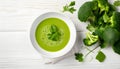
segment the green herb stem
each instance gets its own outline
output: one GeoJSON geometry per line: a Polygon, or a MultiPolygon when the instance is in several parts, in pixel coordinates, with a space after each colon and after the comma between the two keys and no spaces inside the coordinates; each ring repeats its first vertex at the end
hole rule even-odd
{"type": "Polygon", "coordinates": [[[85,58],[92,52],[100,46],[96,46],[96,47],[88,52],[85,56],[85,58]]]}

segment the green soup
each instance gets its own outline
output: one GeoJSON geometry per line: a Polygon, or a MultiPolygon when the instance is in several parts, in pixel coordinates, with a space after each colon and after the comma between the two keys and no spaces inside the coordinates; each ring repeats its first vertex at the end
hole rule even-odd
{"type": "Polygon", "coordinates": [[[68,42],[70,38],[70,33],[69,29],[67,25],[63,20],[56,18],[48,18],[46,19],[41,22],[40,23],[37,27],[36,30],[35,34],[36,40],[40,47],[47,51],[51,52],[55,52],[60,50],[64,48],[68,42]],[[55,41],[49,39],[48,36],[48,35],[50,32],[51,25],[55,25],[59,30],[60,33],[59,40],[55,41]]]}

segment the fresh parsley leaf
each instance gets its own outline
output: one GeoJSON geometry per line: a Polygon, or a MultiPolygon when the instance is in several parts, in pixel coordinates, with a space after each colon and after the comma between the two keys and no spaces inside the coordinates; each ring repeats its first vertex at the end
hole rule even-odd
{"type": "Polygon", "coordinates": [[[70,6],[74,6],[75,5],[75,1],[73,1],[68,5],[70,6]]]}
{"type": "Polygon", "coordinates": [[[63,12],[69,11],[68,12],[72,13],[77,10],[73,7],[75,5],[75,1],[73,1],[68,5],[67,3],[64,7],[63,5],[63,12]]]}
{"type": "Polygon", "coordinates": [[[69,12],[73,13],[73,12],[77,10],[73,7],[72,6],[69,10],[69,12]]]}
{"type": "Polygon", "coordinates": [[[68,5],[64,5],[66,6],[63,6],[63,12],[68,11],[69,10],[69,6],[68,5]]]}
{"type": "Polygon", "coordinates": [[[84,61],[83,60],[83,54],[81,53],[75,53],[75,59],[79,61],[80,62],[84,61]]]}
{"type": "Polygon", "coordinates": [[[52,34],[47,38],[50,39],[54,41],[55,41],[59,40],[59,36],[60,36],[58,32],[57,32],[53,34],[52,34]]]}
{"type": "Polygon", "coordinates": [[[103,62],[104,61],[106,57],[104,53],[101,51],[99,51],[96,57],[96,58],[99,62],[103,62]]]}
{"type": "Polygon", "coordinates": [[[61,34],[60,34],[59,30],[56,25],[51,25],[50,29],[50,33],[47,34],[48,38],[49,39],[53,41],[58,41],[60,38],[61,34]]]}
{"type": "Polygon", "coordinates": [[[114,6],[120,6],[120,0],[116,0],[118,1],[114,1],[114,6]]]}
{"type": "Polygon", "coordinates": [[[55,25],[51,25],[50,32],[53,33],[57,32],[58,30],[57,26],[55,25]]]}

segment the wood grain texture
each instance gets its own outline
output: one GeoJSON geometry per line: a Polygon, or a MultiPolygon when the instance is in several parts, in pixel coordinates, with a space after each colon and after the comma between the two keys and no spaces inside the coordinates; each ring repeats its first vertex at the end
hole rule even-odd
{"type": "MultiPolygon", "coordinates": [[[[58,0],[1,0],[0,3],[0,31],[4,31],[2,30],[6,31],[6,30],[8,31],[9,30],[13,31],[11,30],[28,30],[31,25],[36,18],[43,13],[50,11],[62,12],[62,8],[64,4],[65,5],[67,3],[71,1],[63,0],[64,1],[58,0]]],[[[83,24],[84,26],[85,24],[80,23],[80,22],[77,18],[77,10],[73,15],[67,12],[63,14],[65,14],[65,15],[71,18],[77,27],[75,27],[79,30],[83,30],[84,28],[83,24]]],[[[76,7],[80,5],[78,4],[76,4],[76,7]]]]}
{"type": "MultiPolygon", "coordinates": [[[[28,33],[26,32],[1,32],[0,35],[0,42],[1,40],[0,45],[0,69],[6,68],[9,69],[24,69],[22,68],[27,69],[34,69],[32,68],[40,69],[38,68],[43,69],[62,69],[60,68],[65,69],[67,68],[72,69],[81,69],[79,68],[86,69],[95,69],[93,68],[102,69],[106,68],[113,69],[118,69],[120,68],[119,63],[120,65],[120,56],[114,53],[111,49],[112,48],[108,48],[102,51],[107,55],[107,59],[104,61],[106,62],[100,63],[96,60],[95,59],[94,54],[95,56],[95,53],[90,55],[87,60],[84,61],[86,62],[81,63],[77,62],[74,58],[74,56],[69,57],[55,64],[46,65],[42,62],[44,61],[43,59],[38,52],[34,49],[29,40],[28,33]],[[91,55],[94,59],[91,62],[91,55]]],[[[79,33],[77,34],[82,36],[85,34],[83,33],[79,33]]],[[[78,45],[80,45],[79,42],[78,43],[78,45]]],[[[81,38],[80,36],[79,38],[81,38]]],[[[77,40],[79,41],[81,40],[77,40]]]]}
{"type": "MultiPolygon", "coordinates": [[[[120,69],[120,56],[114,53],[110,47],[107,48],[102,51],[106,54],[107,58],[104,63],[99,63],[94,57],[96,53],[92,53],[89,57],[86,58],[85,62],[81,63],[77,62],[74,58],[74,56],[69,57],[55,64],[45,65],[43,62],[44,60],[40,55],[33,47],[29,39],[29,29],[34,20],[41,14],[46,12],[51,11],[61,12],[62,10],[63,5],[73,0],[0,0],[0,69],[120,69]]],[[[65,15],[71,18],[71,19],[74,23],[77,29],[77,31],[82,31],[77,33],[78,35],[77,45],[80,46],[81,46],[82,39],[79,39],[84,37],[85,32],[81,32],[86,30],[85,28],[86,24],[80,22],[77,18],[77,11],[73,14],[71,14],[67,12],[63,14],[65,15]]],[[[89,1],[87,0],[77,0],[75,8],[79,9],[79,8],[85,1],[89,1]]],[[[86,53],[89,51],[85,50],[82,52],[86,53]]],[[[110,0],[110,2],[113,2],[113,0],[110,0]]]]}

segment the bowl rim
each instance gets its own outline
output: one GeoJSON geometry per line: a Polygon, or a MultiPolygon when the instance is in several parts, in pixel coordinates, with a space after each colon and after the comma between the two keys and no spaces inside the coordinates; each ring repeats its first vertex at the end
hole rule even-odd
{"type": "Polygon", "coordinates": [[[29,30],[30,34],[29,32],[30,38],[30,40],[34,48],[43,56],[49,58],[54,58],[62,56],[68,53],[73,47],[76,41],[76,36],[77,32],[76,34],[76,28],[74,24],[71,19],[61,13],[57,12],[47,12],[45,13],[44,13],[37,17],[32,24],[30,28],[30,32],[29,30]],[[35,38],[35,32],[37,27],[40,23],[42,21],[45,19],[49,18],[52,17],[58,18],[64,21],[67,25],[70,31],[70,38],[66,46],[62,49],[58,51],[54,52],[50,52],[43,49],[39,46],[35,38]]]}

